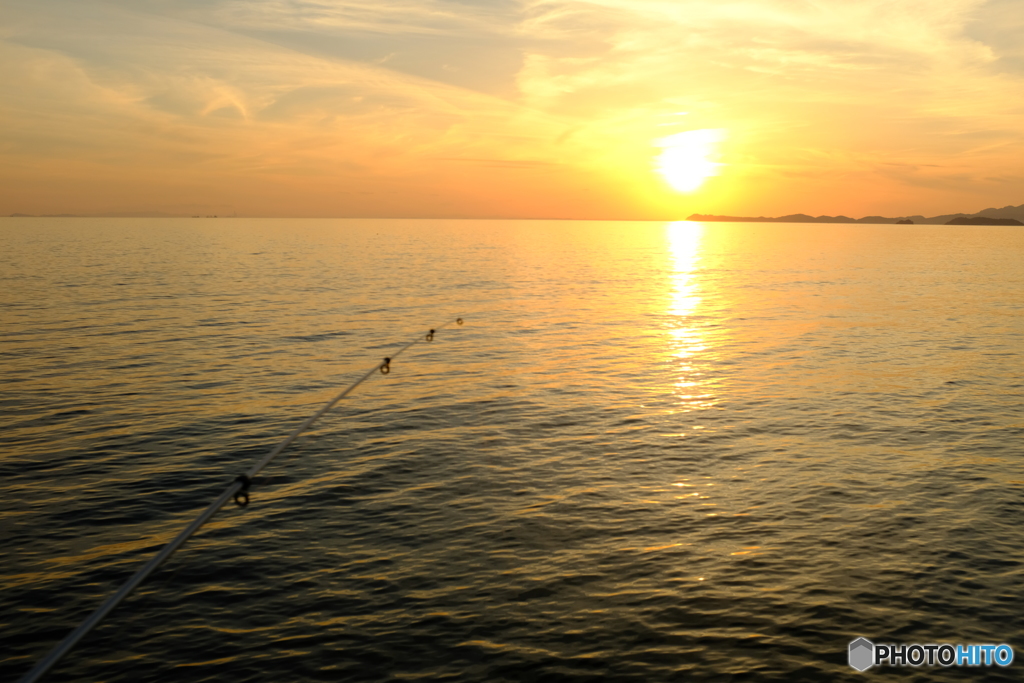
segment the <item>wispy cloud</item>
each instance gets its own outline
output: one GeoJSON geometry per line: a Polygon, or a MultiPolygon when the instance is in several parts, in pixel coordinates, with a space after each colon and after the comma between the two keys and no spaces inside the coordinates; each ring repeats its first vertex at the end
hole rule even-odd
{"type": "MultiPolygon", "coordinates": [[[[267,0],[259,3],[246,0],[228,0],[217,4],[210,16],[220,23],[244,29],[283,29],[317,31],[372,32],[382,34],[429,34],[478,37],[482,35],[507,33],[522,11],[518,2],[455,2],[443,0],[400,0],[382,3],[359,0],[267,0]]],[[[193,15],[199,17],[208,16],[204,10],[193,15]]]]}

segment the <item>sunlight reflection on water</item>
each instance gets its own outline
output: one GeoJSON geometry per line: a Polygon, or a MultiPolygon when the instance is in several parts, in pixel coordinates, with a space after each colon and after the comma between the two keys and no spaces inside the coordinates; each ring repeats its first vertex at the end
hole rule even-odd
{"type": "Polygon", "coordinates": [[[676,365],[675,393],[681,410],[686,411],[714,406],[712,394],[706,391],[707,384],[702,381],[702,370],[715,353],[708,340],[705,326],[693,323],[693,317],[699,314],[702,282],[698,274],[702,259],[701,245],[705,227],[701,222],[673,222],[665,226],[668,245],[667,251],[672,261],[671,290],[668,311],[670,321],[668,330],[669,342],[666,346],[676,365]]]}

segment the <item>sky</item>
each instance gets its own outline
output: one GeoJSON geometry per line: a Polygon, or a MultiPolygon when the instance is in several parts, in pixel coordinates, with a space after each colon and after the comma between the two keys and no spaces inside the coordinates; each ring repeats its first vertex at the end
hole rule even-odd
{"type": "Polygon", "coordinates": [[[934,215],[1024,203],[1024,0],[42,0],[0,0],[0,214],[131,213],[320,217],[456,217],[674,220],[696,213],[739,215],[934,215]]]}

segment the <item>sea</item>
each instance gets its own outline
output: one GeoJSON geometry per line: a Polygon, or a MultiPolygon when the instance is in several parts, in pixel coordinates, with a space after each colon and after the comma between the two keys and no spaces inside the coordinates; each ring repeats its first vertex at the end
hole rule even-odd
{"type": "Polygon", "coordinates": [[[186,218],[3,218],[0,235],[0,680],[17,680],[243,473],[334,396],[410,342],[417,342],[327,412],[254,480],[246,507],[230,503],[49,673],[47,681],[552,681],[1011,681],[1024,675],[1024,227],[551,221],[186,218]],[[849,665],[849,644],[859,637],[876,644],[1007,644],[1018,657],[1008,666],[876,666],[861,674],[849,665]]]}

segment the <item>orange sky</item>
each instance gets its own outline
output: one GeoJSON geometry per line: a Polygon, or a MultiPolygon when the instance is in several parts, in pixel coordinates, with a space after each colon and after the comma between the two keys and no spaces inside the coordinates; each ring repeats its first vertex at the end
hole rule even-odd
{"type": "Polygon", "coordinates": [[[930,215],[1024,202],[1024,0],[927,0],[529,0],[400,0],[384,3],[365,0],[6,0],[0,38],[0,214],[156,212],[282,216],[511,217],[674,219],[696,212],[742,215],[829,214],[930,215]],[[714,173],[696,188],[686,177],[714,173]]]}

